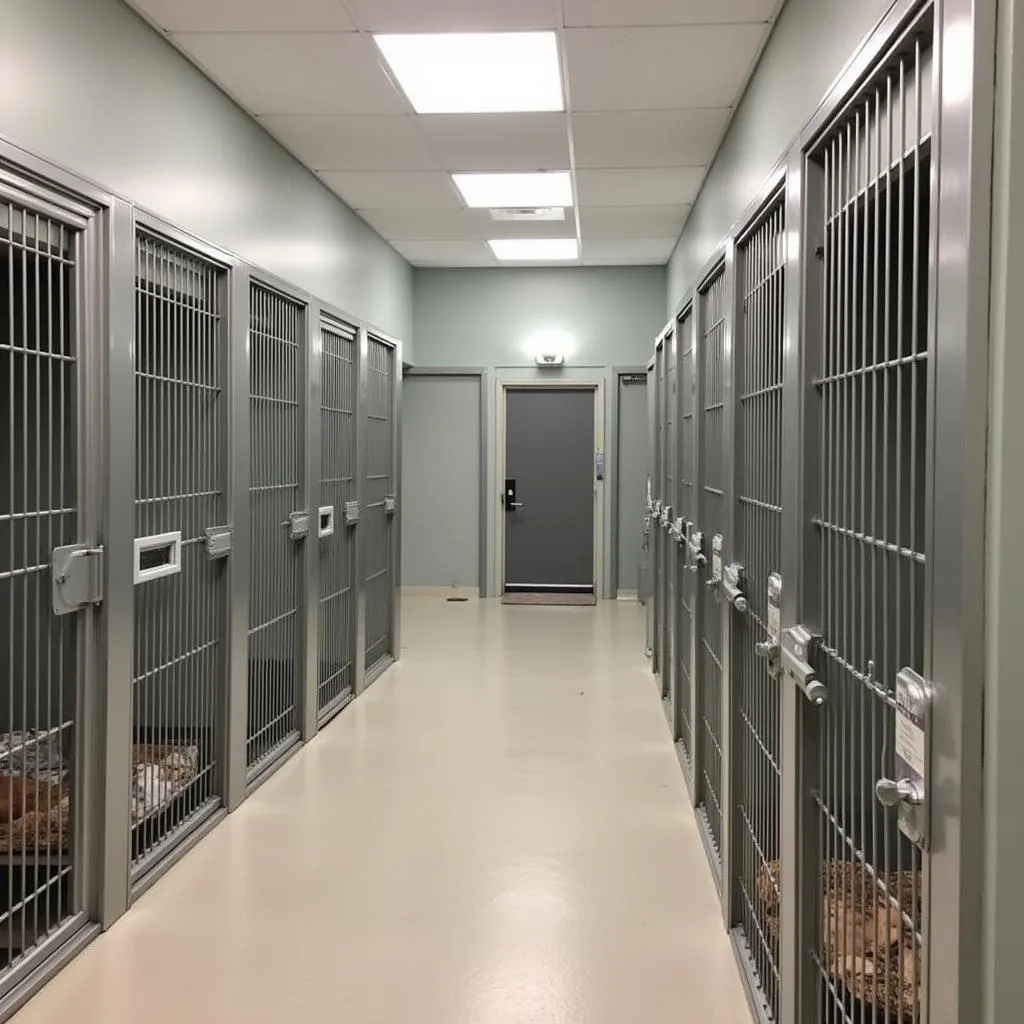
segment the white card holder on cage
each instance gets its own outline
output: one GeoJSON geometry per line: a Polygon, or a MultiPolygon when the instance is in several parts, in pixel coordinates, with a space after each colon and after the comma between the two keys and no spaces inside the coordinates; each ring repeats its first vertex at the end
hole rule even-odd
{"type": "Polygon", "coordinates": [[[134,539],[133,579],[135,586],[180,573],[182,561],[182,536],[180,530],[134,539]]]}

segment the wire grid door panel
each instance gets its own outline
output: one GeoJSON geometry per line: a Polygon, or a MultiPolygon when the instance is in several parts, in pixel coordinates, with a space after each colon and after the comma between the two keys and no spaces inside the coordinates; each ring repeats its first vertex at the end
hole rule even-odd
{"type": "Polygon", "coordinates": [[[51,597],[51,554],[55,548],[80,541],[80,447],[81,327],[82,233],[28,207],[5,199],[0,208],[0,538],[0,812],[0,993],[14,983],[13,971],[32,959],[33,948],[82,910],[72,835],[84,826],[72,787],[79,749],[79,722],[85,673],[79,615],[54,616],[51,597]]]}
{"type": "Polygon", "coordinates": [[[915,25],[809,156],[821,180],[822,205],[810,212],[823,236],[821,342],[811,428],[820,434],[819,510],[815,520],[821,642],[820,674],[829,694],[820,724],[820,777],[813,781],[811,795],[819,810],[820,864],[814,882],[823,902],[821,941],[813,956],[820,983],[818,1019],[853,1024],[868,1020],[921,1021],[923,851],[899,832],[895,814],[876,802],[873,785],[880,778],[895,778],[896,674],[907,668],[924,675],[925,499],[928,474],[929,352],[928,331],[931,153],[931,20],[915,25]]]}
{"type": "Polygon", "coordinates": [[[135,386],[136,390],[135,485],[135,577],[132,782],[130,798],[132,874],[138,876],[219,802],[216,787],[217,757],[225,679],[226,621],[226,564],[208,557],[206,530],[226,523],[226,433],[224,271],[196,253],[141,230],[136,237],[135,386]]]}
{"type": "Polygon", "coordinates": [[[769,584],[781,581],[783,343],[785,308],[785,204],[781,196],[772,203],[736,251],[742,318],[737,326],[735,354],[736,434],[735,558],[744,570],[743,592],[747,600],[746,614],[733,616],[732,690],[738,743],[734,756],[734,791],[738,832],[736,865],[738,901],[733,911],[739,946],[770,1021],[779,1020],[779,934],[769,908],[778,904],[781,796],[778,655],[766,646],[779,643],[778,597],[769,602],[769,584]],[[762,887],[770,888],[767,900],[762,887]]]}
{"type": "Polygon", "coordinates": [[[694,408],[694,372],[695,368],[692,323],[692,312],[687,312],[680,321],[676,334],[678,355],[677,388],[677,405],[679,422],[677,430],[677,505],[674,516],[683,520],[682,532],[675,554],[679,584],[679,593],[674,612],[676,619],[676,705],[677,746],[682,760],[692,773],[693,734],[691,715],[695,578],[687,569],[687,524],[695,517],[696,439],[694,408]]]}
{"type": "MultiPolygon", "coordinates": [[[[661,661],[661,684],[662,696],[670,716],[670,721],[674,720],[673,704],[675,696],[676,650],[676,619],[675,612],[677,593],[677,548],[666,529],[663,533],[663,563],[665,599],[663,609],[663,647],[661,661]]],[[[665,373],[663,407],[664,411],[664,426],[662,464],[663,478],[662,495],[668,509],[667,513],[669,525],[676,514],[676,491],[677,355],[677,347],[674,332],[665,337],[665,373]]]]}
{"type": "Polygon", "coordinates": [[[725,517],[724,498],[725,472],[723,442],[724,414],[725,304],[725,270],[719,270],[700,294],[701,318],[700,356],[698,363],[701,380],[698,442],[700,446],[699,481],[699,528],[703,532],[708,571],[706,579],[696,580],[698,609],[697,630],[698,729],[702,731],[699,745],[700,763],[697,767],[698,813],[704,826],[719,869],[722,846],[722,758],[723,634],[721,609],[711,591],[714,561],[712,546],[714,536],[723,534],[725,517]]]}
{"type": "Polygon", "coordinates": [[[665,425],[664,389],[665,385],[665,351],[663,342],[657,345],[655,355],[655,389],[654,393],[655,413],[653,486],[655,491],[656,513],[652,521],[653,553],[655,572],[653,605],[654,609],[654,633],[653,666],[655,672],[661,676],[663,669],[664,629],[664,612],[666,600],[665,553],[666,545],[661,511],[668,500],[665,495],[663,469],[664,461],[665,425]]]}
{"type": "Polygon", "coordinates": [[[306,306],[258,282],[250,283],[250,481],[251,561],[246,762],[249,779],[258,775],[298,738],[302,664],[300,636],[302,628],[302,539],[293,535],[292,514],[305,512],[303,468],[305,445],[303,417],[306,306]]]}
{"type": "Polygon", "coordinates": [[[368,673],[393,658],[392,639],[394,613],[393,544],[394,496],[394,426],[395,348],[371,336],[368,340],[366,408],[366,447],[365,520],[362,526],[366,571],[365,665],[368,673]]]}
{"type": "Polygon", "coordinates": [[[322,720],[353,695],[356,609],[355,592],[355,532],[344,523],[345,505],[356,500],[356,451],[357,339],[355,330],[334,321],[322,321],[321,326],[321,471],[319,507],[333,509],[334,526],[332,535],[320,539],[320,604],[318,630],[318,713],[322,720]]]}

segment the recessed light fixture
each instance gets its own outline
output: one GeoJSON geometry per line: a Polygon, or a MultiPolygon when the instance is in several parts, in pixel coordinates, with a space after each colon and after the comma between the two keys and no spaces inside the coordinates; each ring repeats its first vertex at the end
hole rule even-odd
{"type": "Polygon", "coordinates": [[[502,32],[496,33],[391,34],[373,36],[377,45],[415,111],[420,114],[466,113],[543,112],[565,110],[556,35],[552,32],[502,32]]]}
{"type": "Polygon", "coordinates": [[[492,239],[488,243],[495,257],[501,261],[525,261],[530,262],[569,261],[578,259],[578,241],[573,238],[562,239],[554,238],[492,239]]]}
{"type": "Polygon", "coordinates": [[[572,207],[573,203],[571,176],[568,171],[531,173],[454,173],[451,178],[469,208],[528,208],[572,207]]]}

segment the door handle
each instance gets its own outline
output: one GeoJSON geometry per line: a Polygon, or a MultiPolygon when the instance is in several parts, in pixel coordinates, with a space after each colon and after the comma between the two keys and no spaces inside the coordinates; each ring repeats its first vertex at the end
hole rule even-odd
{"type": "Polygon", "coordinates": [[[518,509],[523,507],[523,502],[511,501],[507,503],[507,508],[514,510],[518,509]]]}

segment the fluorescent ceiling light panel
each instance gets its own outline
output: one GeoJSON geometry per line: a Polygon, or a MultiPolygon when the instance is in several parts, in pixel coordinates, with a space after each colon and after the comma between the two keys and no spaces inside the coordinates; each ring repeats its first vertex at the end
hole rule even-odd
{"type": "Polygon", "coordinates": [[[420,114],[537,112],[563,111],[564,107],[561,74],[556,38],[553,32],[505,32],[501,33],[389,34],[373,36],[387,63],[416,112],[420,114]]]}
{"type": "Polygon", "coordinates": [[[455,184],[469,208],[530,208],[571,207],[573,203],[571,178],[568,171],[535,173],[458,173],[451,175],[455,184]]]}
{"type": "Polygon", "coordinates": [[[501,261],[551,261],[576,260],[578,256],[578,244],[575,238],[563,239],[535,239],[521,238],[492,240],[488,243],[496,258],[501,261]]]}

